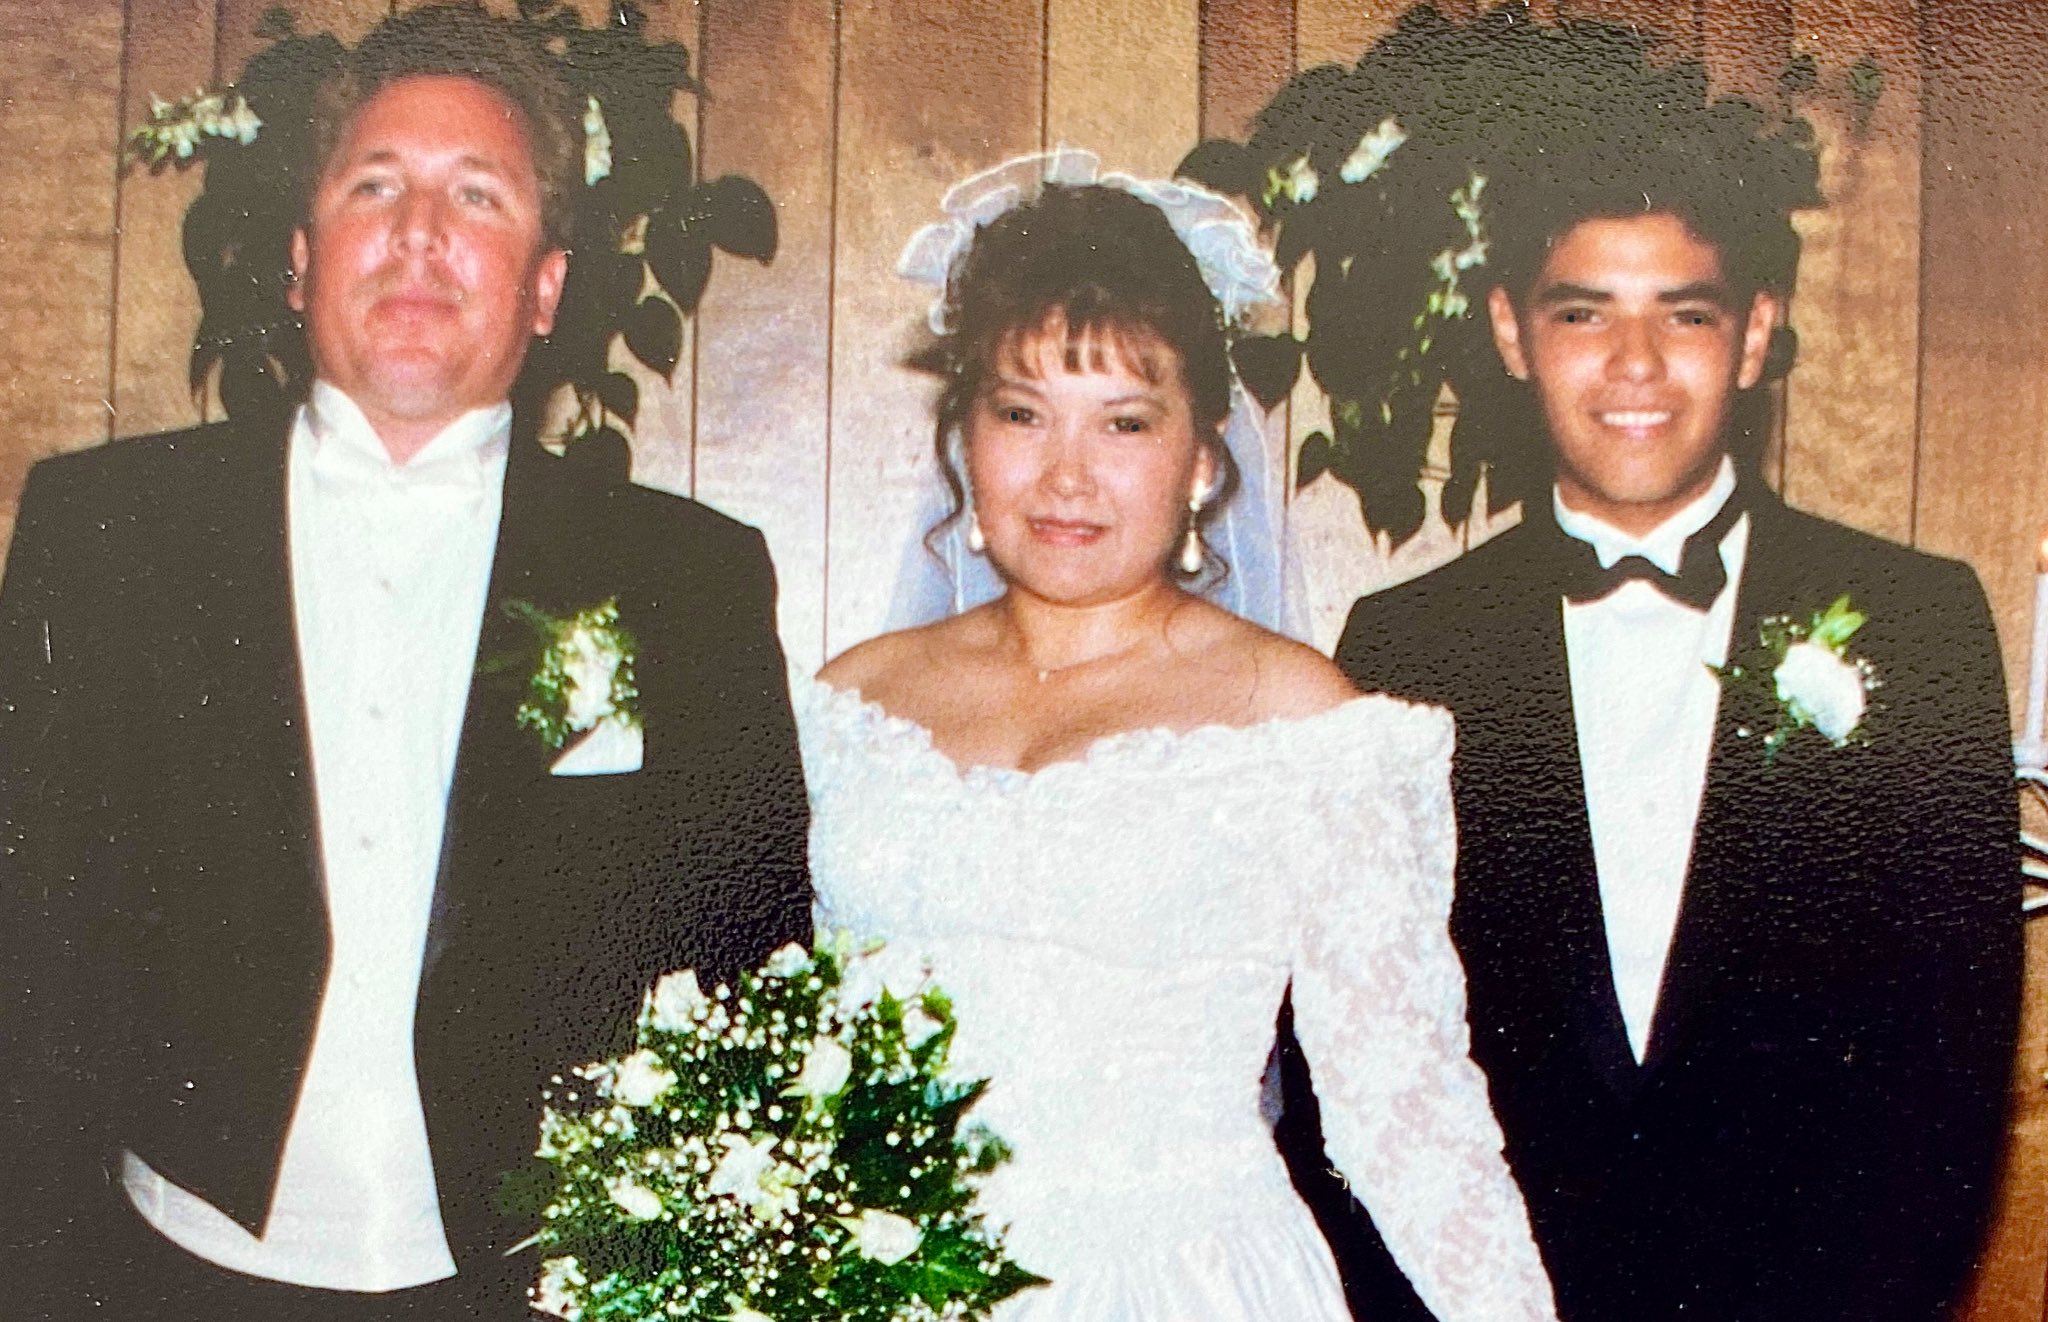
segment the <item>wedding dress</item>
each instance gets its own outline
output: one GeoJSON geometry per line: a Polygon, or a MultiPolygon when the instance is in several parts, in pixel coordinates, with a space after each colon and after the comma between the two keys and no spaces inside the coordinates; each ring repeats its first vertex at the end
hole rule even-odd
{"type": "Polygon", "coordinates": [[[1000,1306],[1000,1322],[1349,1322],[1331,1259],[1277,1152],[1259,1101],[1278,1006],[1291,981],[1298,1033],[1314,1070],[1330,1158],[1369,1207],[1389,1247],[1441,1322],[1512,1322],[1553,1317],[1551,1298],[1478,1070],[1467,1057],[1462,973],[1447,934],[1454,838],[1448,783],[1452,722],[1443,711],[1367,696],[1315,716],[1239,729],[1128,732],[1096,742],[1082,758],[1030,772],[954,765],[921,728],[849,693],[798,677],[793,688],[813,808],[812,861],[822,923],[921,954],[958,1011],[952,1070],[993,1081],[973,1113],[1014,1147],[1014,1158],[986,1179],[979,1199],[1018,1263],[1051,1281],[1000,1306]]]}

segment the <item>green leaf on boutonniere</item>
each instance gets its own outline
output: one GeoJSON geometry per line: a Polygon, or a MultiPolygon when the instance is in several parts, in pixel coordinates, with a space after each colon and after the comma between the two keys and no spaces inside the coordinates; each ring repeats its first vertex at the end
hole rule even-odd
{"type": "Polygon", "coordinates": [[[621,625],[615,596],[566,617],[556,617],[528,601],[513,598],[505,603],[507,613],[533,626],[541,644],[540,656],[527,685],[527,694],[514,715],[519,726],[536,730],[547,749],[559,750],[572,734],[579,734],[609,720],[637,726],[636,642],[621,625]]]}
{"type": "Polygon", "coordinates": [[[1839,654],[1850,639],[1868,620],[1865,614],[1852,608],[1848,594],[1842,594],[1824,611],[1816,615],[1808,632],[1812,641],[1823,645],[1839,654]]]}
{"type": "Polygon", "coordinates": [[[1800,731],[1809,731],[1835,748],[1869,742],[1866,730],[1870,696],[1881,684],[1869,661],[1848,656],[1847,643],[1867,621],[1867,615],[1855,609],[1845,593],[1803,623],[1786,614],[1767,617],[1759,622],[1757,642],[1734,652],[1726,665],[1712,668],[1739,716],[1738,737],[1761,737],[1765,766],[1771,766],[1800,731]]]}

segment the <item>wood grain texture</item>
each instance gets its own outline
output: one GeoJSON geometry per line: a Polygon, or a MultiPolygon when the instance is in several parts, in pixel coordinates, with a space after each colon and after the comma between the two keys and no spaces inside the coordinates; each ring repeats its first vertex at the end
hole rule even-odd
{"type": "MultiPolygon", "coordinates": [[[[2048,168],[2039,149],[2048,136],[2048,14],[2039,7],[1922,0],[1920,33],[1924,76],[1920,422],[1914,532],[1920,546],[1969,561],[1983,579],[1998,617],[2015,707],[2023,698],[2035,544],[2048,517],[2048,470],[2041,438],[2048,425],[2048,336],[2036,310],[2048,291],[2048,235],[2039,222],[2048,198],[2048,168]]],[[[2042,1228],[2048,1205],[2048,1107],[2043,1106],[2043,1003],[2048,997],[2048,954],[2039,931],[2033,934],[2021,1060],[2016,1076],[2015,1138],[2002,1203],[1967,1316],[1978,1322],[2030,1322],[2042,1314],[2042,1228]]]]}
{"type": "MultiPolygon", "coordinates": [[[[113,432],[126,437],[186,426],[201,421],[202,411],[188,386],[189,347],[199,321],[199,300],[182,257],[181,230],[184,210],[202,189],[201,170],[148,172],[136,167],[120,175],[112,378],[113,432]]],[[[174,99],[214,81],[214,0],[129,0],[128,34],[123,52],[121,126],[129,130],[147,118],[152,94],[174,99]]]]}
{"type": "Polygon", "coordinates": [[[1604,19],[1632,26],[1659,39],[1658,53],[1665,58],[1685,58],[1699,55],[1698,9],[1692,0],[1580,0],[1555,0],[1555,12],[1558,19],[1604,19]]]}
{"type": "Polygon", "coordinates": [[[1188,0],[1123,0],[1113,5],[1094,0],[1045,0],[1046,79],[1044,141],[1048,147],[1062,143],[1094,150],[1103,158],[1104,168],[1151,177],[1166,176],[1199,138],[1200,40],[1198,14],[1188,0]]]}
{"type": "Polygon", "coordinates": [[[1919,379],[1920,155],[1920,89],[1914,0],[1803,0],[1794,9],[1798,48],[1816,54],[1826,72],[1823,91],[1803,106],[1820,139],[1825,208],[1797,218],[1804,248],[1791,316],[1801,338],[1799,363],[1788,383],[1781,490],[1792,505],[1903,542],[1911,537],[1919,379]],[[1865,52],[1876,53],[1884,69],[1885,89],[1873,115],[1863,124],[1842,84],[1848,67],[1865,52]]]}
{"type": "Polygon", "coordinates": [[[721,255],[698,314],[696,493],[702,500],[764,529],[779,577],[782,636],[791,661],[809,671],[823,662],[829,443],[835,128],[833,118],[837,44],[833,0],[732,0],[707,7],[701,70],[706,87],[700,160],[706,177],[743,173],[760,183],[776,204],[780,249],[769,267],[721,255]]]}
{"type": "Polygon", "coordinates": [[[1200,136],[1243,139],[1250,131],[1254,116],[1288,80],[1294,68],[1295,30],[1295,0],[1198,0],[1201,71],[1200,136]]]}
{"type": "MultiPolygon", "coordinates": [[[[294,15],[297,30],[303,34],[330,32],[345,43],[354,43],[383,17],[397,7],[388,0],[292,0],[283,6],[294,15]]],[[[219,0],[216,39],[216,62],[223,78],[232,78],[250,56],[270,44],[256,33],[266,12],[279,6],[277,0],[219,0]]],[[[510,10],[510,3],[498,3],[494,7],[510,10]]]]}
{"type": "Polygon", "coordinates": [[[834,277],[826,650],[833,653],[882,631],[901,563],[919,535],[920,504],[936,478],[929,458],[933,384],[902,366],[904,355],[920,342],[933,290],[897,277],[894,262],[915,229],[939,217],[938,201],[950,186],[975,171],[1040,146],[1044,92],[1044,13],[1037,5],[1005,0],[968,0],[942,7],[917,0],[850,0],[842,7],[834,277]]]}
{"type": "Polygon", "coordinates": [[[7,56],[0,78],[0,138],[10,144],[11,186],[0,193],[0,336],[10,346],[0,383],[0,536],[9,533],[21,483],[30,464],[46,455],[103,441],[110,433],[116,183],[113,166],[120,130],[120,76],[125,7],[104,1],[87,5],[28,3],[0,8],[0,48],[7,56]]]}

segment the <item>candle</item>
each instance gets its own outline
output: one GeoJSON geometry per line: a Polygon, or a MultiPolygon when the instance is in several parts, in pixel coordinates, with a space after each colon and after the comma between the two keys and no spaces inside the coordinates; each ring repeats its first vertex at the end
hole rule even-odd
{"type": "Polygon", "coordinates": [[[2048,730],[2043,729],[2048,723],[2048,532],[2036,547],[2036,589],[2031,647],[2027,704],[2022,736],[2016,751],[2016,759],[2020,765],[2039,768],[2048,765],[2048,730]]]}

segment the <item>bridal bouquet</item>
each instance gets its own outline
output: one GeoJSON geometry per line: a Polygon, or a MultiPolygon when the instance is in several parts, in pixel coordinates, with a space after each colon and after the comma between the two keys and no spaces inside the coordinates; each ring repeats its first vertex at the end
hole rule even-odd
{"type": "Polygon", "coordinates": [[[547,1089],[538,1154],[560,1177],[536,1238],[545,1258],[531,1299],[539,1310],[571,1320],[718,1319],[722,1322],[927,1322],[984,1317],[1000,1301],[1040,1281],[1005,1257],[999,1235],[981,1226],[969,1177],[990,1171],[1008,1155],[998,1138],[962,1117],[986,1085],[947,1078],[944,1066],[955,1023],[947,998],[887,949],[857,949],[844,938],[778,951],[761,970],[705,995],[691,970],[667,974],[645,998],[631,1055],[575,1068],[547,1089]]]}

